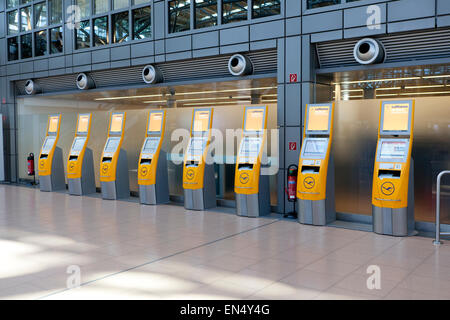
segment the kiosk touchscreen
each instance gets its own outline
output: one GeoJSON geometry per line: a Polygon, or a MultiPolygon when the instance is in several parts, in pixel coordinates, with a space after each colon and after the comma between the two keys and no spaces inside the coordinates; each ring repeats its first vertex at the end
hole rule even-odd
{"type": "Polygon", "coordinates": [[[334,159],[331,150],[333,127],[334,104],[331,103],[327,104],[314,104],[306,105],[305,124],[298,168],[297,191],[298,215],[298,221],[303,224],[320,225],[324,225],[336,219],[335,207],[334,184],[334,159]]]}
{"type": "Polygon", "coordinates": [[[184,205],[186,209],[193,210],[204,210],[216,206],[216,192],[214,168],[214,164],[210,164],[206,163],[206,158],[211,137],[211,132],[213,116],[213,108],[199,108],[193,110],[191,128],[191,136],[188,144],[188,148],[185,154],[183,170],[184,205]]]}
{"type": "Polygon", "coordinates": [[[141,204],[151,204],[151,205],[169,202],[168,170],[166,153],[162,149],[162,143],[164,138],[165,120],[165,111],[150,111],[148,115],[146,135],[141,151],[138,164],[138,179],[140,200],[141,204]]]}
{"type": "Polygon", "coordinates": [[[251,107],[246,107],[244,113],[242,138],[240,144],[236,163],[235,176],[235,187],[237,215],[241,216],[254,217],[270,214],[270,202],[269,179],[268,175],[261,175],[261,160],[263,153],[266,138],[267,118],[267,106],[253,106],[251,107]]]}
{"type": "Polygon", "coordinates": [[[100,166],[100,177],[102,196],[103,199],[113,199],[126,198],[130,197],[127,154],[125,150],[121,148],[123,140],[126,116],[126,112],[113,112],[110,116],[108,135],[102,154],[100,166]]]}
{"type": "Polygon", "coordinates": [[[79,114],[77,120],[76,133],[69,154],[67,164],[67,173],[69,194],[79,196],[96,192],[94,169],[93,156],[92,150],[87,146],[90,136],[92,114],[88,113],[86,114],[79,114]]]}
{"type": "Polygon", "coordinates": [[[414,101],[385,101],[381,103],[379,132],[374,170],[372,196],[373,220],[373,231],[377,233],[398,236],[406,236],[414,232],[414,168],[411,154],[413,137],[414,115],[414,101]]]}
{"type": "Polygon", "coordinates": [[[64,190],[66,189],[62,149],[57,146],[60,131],[61,115],[50,115],[48,118],[47,130],[45,139],[40,152],[38,165],[40,189],[42,191],[49,191],[64,190]]]}

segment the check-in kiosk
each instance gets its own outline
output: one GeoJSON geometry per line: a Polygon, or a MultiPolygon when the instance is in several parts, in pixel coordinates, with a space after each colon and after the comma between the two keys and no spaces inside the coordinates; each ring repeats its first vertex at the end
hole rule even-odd
{"type": "Polygon", "coordinates": [[[46,136],[40,152],[38,166],[40,190],[43,191],[51,191],[64,190],[66,189],[63,158],[62,149],[57,146],[60,131],[61,115],[50,115],[48,118],[48,122],[46,136]]]}
{"type": "Polygon", "coordinates": [[[413,137],[414,115],[414,101],[385,101],[381,103],[380,122],[373,180],[372,198],[373,218],[373,231],[380,234],[399,236],[406,236],[414,232],[414,169],[413,160],[411,156],[413,137]]]}
{"type": "Polygon", "coordinates": [[[85,114],[78,114],[76,132],[69,154],[67,164],[67,174],[69,194],[79,196],[96,192],[94,167],[93,158],[93,153],[91,149],[87,147],[90,136],[92,114],[89,113],[85,114]]]}
{"type": "Polygon", "coordinates": [[[303,224],[320,225],[325,225],[336,219],[335,206],[334,178],[335,176],[333,155],[331,151],[332,143],[334,107],[333,102],[328,104],[312,104],[306,105],[305,122],[302,144],[298,168],[297,191],[298,215],[298,221],[303,224]]]}
{"type": "Polygon", "coordinates": [[[100,177],[102,197],[104,199],[111,199],[111,200],[130,197],[127,154],[125,150],[121,148],[123,140],[126,116],[126,112],[113,112],[110,116],[110,120],[108,134],[108,138],[106,142],[102,153],[100,167],[100,177]]]}
{"type": "Polygon", "coordinates": [[[162,149],[162,144],[164,136],[165,124],[165,111],[150,111],[148,116],[147,125],[146,137],[142,147],[139,159],[138,172],[139,195],[141,204],[150,204],[152,205],[169,202],[168,170],[166,153],[162,149]]]}
{"type": "Polygon", "coordinates": [[[213,116],[213,108],[199,108],[193,110],[191,129],[191,135],[185,156],[183,170],[184,205],[186,209],[193,210],[204,210],[216,206],[216,191],[214,167],[214,163],[206,163],[206,159],[211,137],[211,132],[213,116]]]}
{"type": "Polygon", "coordinates": [[[236,162],[235,177],[235,187],[237,214],[238,216],[255,217],[270,214],[270,202],[269,179],[268,175],[261,175],[261,162],[266,138],[267,118],[267,106],[254,106],[250,107],[246,107],[244,113],[242,138],[240,144],[236,162]]]}

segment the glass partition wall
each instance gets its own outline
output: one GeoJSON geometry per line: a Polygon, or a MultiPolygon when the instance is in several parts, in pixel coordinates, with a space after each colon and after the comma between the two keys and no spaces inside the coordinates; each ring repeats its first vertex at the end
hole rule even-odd
{"type": "MultiPolygon", "coordinates": [[[[201,85],[176,87],[170,90],[186,91],[177,95],[161,98],[158,93],[148,92],[142,90],[130,92],[117,90],[112,92],[78,93],[71,95],[22,97],[17,99],[18,139],[18,151],[19,155],[18,170],[20,180],[31,179],[27,175],[27,156],[32,151],[37,158],[45,135],[48,114],[62,113],[61,131],[58,146],[62,148],[65,163],[74,137],[77,113],[92,112],[91,138],[87,146],[93,150],[96,185],[100,186],[98,169],[100,165],[100,159],[106,138],[110,111],[126,111],[127,113],[123,148],[127,151],[131,192],[138,192],[137,169],[140,150],[145,137],[146,124],[148,110],[156,108],[166,110],[167,117],[165,137],[163,148],[168,154],[169,162],[169,178],[170,194],[176,198],[183,195],[182,184],[182,155],[173,148],[181,142],[183,147],[187,146],[188,140],[181,140],[178,129],[185,129],[185,133],[189,133],[193,108],[214,107],[213,128],[217,129],[224,138],[223,155],[218,152],[214,155],[217,194],[219,199],[234,200],[234,184],[235,156],[240,138],[240,132],[235,136],[228,135],[228,144],[234,142],[234,148],[226,150],[228,129],[242,129],[242,119],[244,112],[244,106],[255,104],[265,104],[269,106],[268,129],[277,129],[276,86],[270,81],[251,88],[234,89],[225,83],[210,85],[206,88],[201,85]],[[252,96],[258,96],[258,101],[252,100],[252,96]]],[[[268,157],[271,162],[278,163],[278,141],[274,141],[269,131],[268,140],[268,157]]],[[[272,205],[276,205],[276,175],[271,175],[270,180],[272,205]]]]}

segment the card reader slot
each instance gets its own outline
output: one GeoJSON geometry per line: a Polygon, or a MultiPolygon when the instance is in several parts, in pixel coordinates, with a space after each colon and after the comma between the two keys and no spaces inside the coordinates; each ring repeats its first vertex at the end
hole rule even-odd
{"type": "Polygon", "coordinates": [[[253,164],[245,163],[240,163],[238,166],[238,170],[252,170],[253,168],[253,164]]]}
{"type": "Polygon", "coordinates": [[[103,157],[102,159],[102,163],[111,163],[112,161],[112,157],[103,157]]]}
{"type": "Polygon", "coordinates": [[[382,169],[378,171],[378,177],[382,179],[385,178],[392,178],[399,179],[401,174],[401,171],[399,170],[386,170],[382,169]]]}
{"type": "Polygon", "coordinates": [[[141,159],[140,164],[149,165],[151,164],[152,160],[153,159],[141,159]]]}
{"type": "Polygon", "coordinates": [[[318,174],[320,170],[320,166],[302,166],[302,171],[301,171],[303,174],[310,173],[318,174]]]}
{"type": "Polygon", "coordinates": [[[198,161],[187,161],[185,164],[186,167],[198,167],[199,163],[198,161]]]}
{"type": "Polygon", "coordinates": [[[48,155],[46,154],[41,154],[40,157],[40,159],[47,159],[48,157],[48,155]]]}
{"type": "Polygon", "coordinates": [[[76,161],[78,158],[78,156],[74,155],[70,155],[69,157],[69,161],[76,161]]]}

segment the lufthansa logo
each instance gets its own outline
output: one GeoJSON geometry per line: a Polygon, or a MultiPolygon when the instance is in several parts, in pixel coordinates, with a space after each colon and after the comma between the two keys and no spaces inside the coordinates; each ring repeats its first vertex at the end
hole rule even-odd
{"type": "Polygon", "coordinates": [[[381,192],[385,195],[389,196],[393,194],[395,190],[395,186],[390,182],[384,182],[381,186],[381,192]]]}
{"type": "Polygon", "coordinates": [[[44,159],[43,161],[42,159],[40,162],[40,167],[44,167],[45,163],[44,159]]]}
{"type": "Polygon", "coordinates": [[[192,180],[194,178],[195,174],[194,170],[192,169],[188,169],[190,170],[187,170],[186,174],[186,178],[189,180],[192,180]]]}
{"type": "Polygon", "coordinates": [[[303,182],[304,187],[308,189],[312,189],[315,185],[315,181],[313,177],[309,176],[305,178],[303,182]]]}
{"type": "Polygon", "coordinates": [[[249,180],[249,176],[248,173],[245,172],[243,173],[239,176],[239,181],[243,184],[247,184],[249,180]]]}
{"type": "Polygon", "coordinates": [[[108,169],[108,165],[106,164],[105,163],[102,167],[102,173],[105,174],[107,173],[108,169]]]}
{"type": "Polygon", "coordinates": [[[74,162],[70,162],[69,169],[71,171],[73,171],[75,167],[75,163],[74,162]]]}
{"type": "Polygon", "coordinates": [[[148,171],[147,167],[143,166],[145,167],[141,167],[141,174],[144,176],[146,176],[148,172],[148,171]]]}

